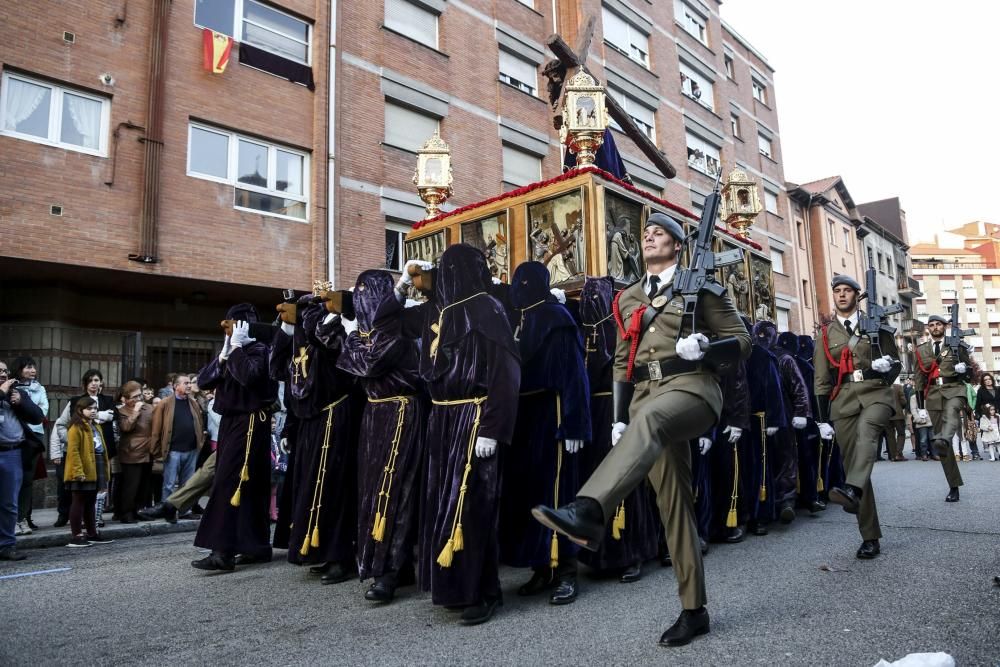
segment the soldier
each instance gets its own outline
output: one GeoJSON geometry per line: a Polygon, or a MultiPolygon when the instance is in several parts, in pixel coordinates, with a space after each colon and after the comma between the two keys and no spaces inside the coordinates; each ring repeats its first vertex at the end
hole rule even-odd
{"type": "Polygon", "coordinates": [[[821,439],[831,439],[835,427],[844,458],[846,473],[846,483],[829,491],[829,500],[842,506],[847,513],[857,514],[863,543],[855,555],[860,559],[872,559],[879,555],[881,533],[870,478],[880,435],[887,427],[892,414],[894,401],[891,385],[886,377],[898,352],[893,335],[880,332],[878,344],[886,355],[872,360],[872,344],[867,338],[858,336],[860,284],[846,275],[837,275],[832,282],[835,316],[832,322],[822,327],[814,356],[815,377],[814,382],[817,404],[817,421],[821,439]]]}
{"type": "Polygon", "coordinates": [[[588,549],[596,550],[605,533],[605,526],[623,500],[647,475],[654,486],[684,609],[677,620],[660,638],[661,645],[678,647],[709,631],[703,566],[695,520],[689,440],[702,436],[719,418],[723,400],[718,380],[708,364],[732,363],[749,355],[750,338],[728,296],[700,295],[693,330],[689,319],[683,318],[683,299],[674,296],[673,281],[685,235],[680,224],[665,214],[653,213],[647,221],[643,236],[643,254],[647,269],[646,277],[624,290],[615,301],[614,310],[619,333],[614,364],[615,422],[612,427],[612,449],[572,502],[557,509],[540,506],[531,511],[537,520],[588,549]]]}
{"type": "Polygon", "coordinates": [[[952,447],[952,438],[959,432],[961,412],[968,406],[964,381],[972,364],[967,347],[963,344],[956,354],[943,343],[947,320],[938,314],[928,317],[927,327],[932,339],[917,346],[916,355],[918,371],[915,375],[915,386],[920,417],[926,419],[928,411],[933,425],[932,443],[940,459],[950,488],[945,502],[959,502],[959,489],[963,482],[952,447]]]}

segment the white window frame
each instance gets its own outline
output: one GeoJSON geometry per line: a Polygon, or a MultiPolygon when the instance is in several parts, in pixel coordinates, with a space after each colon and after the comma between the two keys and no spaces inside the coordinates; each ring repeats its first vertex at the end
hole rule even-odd
{"type": "Polygon", "coordinates": [[[191,121],[188,128],[186,167],[187,176],[232,186],[234,190],[233,209],[301,223],[309,223],[310,209],[309,193],[311,184],[310,169],[310,155],[303,151],[257,138],[222,129],[211,125],[191,121]],[[193,128],[228,136],[227,155],[227,178],[222,178],[208,174],[193,171],[190,165],[192,133],[193,128]],[[239,140],[255,144],[266,148],[268,156],[268,187],[262,187],[237,181],[239,140]],[[236,190],[244,190],[300,202],[305,205],[305,216],[301,218],[235,205],[236,190]],[[277,190],[274,186],[277,176],[277,154],[279,150],[302,157],[302,195],[277,190]]]}
{"type": "MultiPolygon", "coordinates": [[[[232,0],[234,7],[234,25],[231,33],[225,33],[238,43],[245,42],[255,47],[294,62],[298,62],[311,67],[313,51],[312,44],[314,27],[312,23],[272,5],[256,0],[232,0]],[[307,41],[303,42],[299,38],[279,33],[284,37],[306,46],[307,58],[304,62],[282,53],[278,53],[266,45],[244,40],[243,25],[245,21],[262,29],[272,32],[277,32],[270,28],[247,20],[244,15],[244,8],[247,3],[257,4],[282,15],[305,24],[307,31],[307,41]]],[[[192,10],[193,14],[193,24],[199,28],[207,28],[197,23],[197,2],[194,2],[192,10]]]]}
{"type": "Polygon", "coordinates": [[[405,263],[405,237],[412,229],[412,224],[405,224],[386,219],[385,228],[386,231],[398,234],[400,254],[398,261],[398,265],[395,267],[384,266],[387,271],[401,272],[405,263]]]}
{"type": "Polygon", "coordinates": [[[711,111],[715,112],[714,99],[714,83],[703,76],[682,61],[680,61],[679,66],[681,78],[681,86],[682,94],[694,100],[711,111]],[[696,84],[699,94],[695,94],[695,86],[696,84]]]}
{"type": "MultiPolygon", "coordinates": [[[[399,103],[388,97],[384,102],[386,108],[391,106],[422,117],[434,122],[435,130],[440,134],[440,118],[430,114],[422,112],[411,107],[399,103]]],[[[432,136],[433,132],[422,139],[418,138],[416,146],[412,148],[388,141],[386,136],[389,125],[385,124],[383,128],[383,144],[389,146],[415,154],[426,140],[432,136]]],[[[383,120],[386,112],[384,108],[383,113],[383,120]]]]}
{"type": "Polygon", "coordinates": [[[758,152],[765,157],[774,160],[773,156],[774,152],[772,139],[763,134],[758,132],[758,152]]]}
{"type": "Polygon", "coordinates": [[[770,251],[770,257],[773,271],[784,275],[785,273],[783,264],[784,256],[784,252],[773,247],[770,251]]]}
{"type": "Polygon", "coordinates": [[[689,131],[686,134],[686,148],[688,152],[688,158],[687,162],[690,167],[713,178],[717,175],[719,169],[721,169],[721,149],[706,141],[689,131]],[[700,151],[702,155],[700,158],[691,154],[692,151],[700,151]],[[713,159],[715,163],[714,170],[711,162],[713,159]]]}
{"type": "Polygon", "coordinates": [[[779,204],[778,195],[765,188],[764,191],[764,195],[765,211],[774,215],[780,215],[779,210],[779,204]],[[773,209],[768,205],[773,200],[773,209]]]}
{"type": "Polygon", "coordinates": [[[608,31],[604,30],[604,42],[646,69],[650,69],[649,42],[649,36],[630,22],[605,6],[602,6],[602,26],[610,22],[619,22],[624,26],[627,44],[621,44],[609,38],[608,31]]]}
{"type": "Polygon", "coordinates": [[[499,48],[498,68],[500,81],[532,96],[537,97],[538,87],[538,76],[536,64],[503,48],[499,48]],[[530,81],[523,81],[510,73],[504,71],[504,62],[506,58],[508,61],[508,65],[530,67],[532,73],[532,77],[530,81]],[[511,60],[518,62],[510,63],[511,60]]]}
{"type": "MultiPolygon", "coordinates": [[[[400,2],[404,2],[412,6],[416,9],[434,17],[434,33],[433,40],[429,41],[425,41],[422,37],[407,30],[407,26],[394,25],[390,25],[384,8],[383,17],[383,25],[387,28],[403,35],[408,38],[425,45],[436,50],[439,48],[440,36],[440,15],[408,0],[397,0],[400,2]]],[[[387,8],[390,0],[385,0],[385,8],[387,8]]]]}
{"type": "Polygon", "coordinates": [[[4,71],[0,83],[0,135],[7,136],[57,148],[102,157],[108,157],[108,143],[111,99],[82,91],[76,88],[53,83],[17,73],[4,71]],[[8,82],[12,79],[50,89],[50,100],[48,130],[46,138],[6,129],[6,115],[9,87],[8,82]],[[101,103],[100,130],[98,148],[94,149],[60,141],[61,136],[64,92],[101,103]]]}
{"type": "Polygon", "coordinates": [[[682,0],[675,1],[675,19],[680,26],[690,35],[707,47],[709,46],[708,33],[708,20],[682,0]]]}
{"type": "Polygon", "coordinates": [[[776,323],[776,327],[779,332],[785,332],[789,330],[790,322],[790,309],[784,308],[779,306],[775,308],[777,322],[776,323]]]}
{"type": "Polygon", "coordinates": [[[738,114],[730,113],[731,121],[731,127],[732,133],[734,137],[742,139],[742,129],[740,116],[738,114]]]}
{"type": "Polygon", "coordinates": [[[846,227],[842,227],[842,231],[846,250],[849,254],[854,254],[852,239],[853,235],[849,227],[844,226],[846,227]]]}
{"type": "MultiPolygon", "coordinates": [[[[609,86],[606,92],[616,99],[625,111],[651,141],[656,142],[656,114],[655,110],[643,104],[623,91],[609,86]],[[651,125],[646,119],[635,116],[635,112],[641,110],[650,114],[651,125]]],[[[611,122],[612,127],[620,131],[623,129],[613,119],[611,122]]]]}
{"type": "Polygon", "coordinates": [[[730,56],[728,54],[724,54],[724,70],[728,79],[735,80],[735,76],[734,59],[730,56]]]}
{"type": "Polygon", "coordinates": [[[534,154],[514,146],[504,144],[502,147],[502,182],[517,187],[521,187],[541,180],[542,166],[542,158],[534,154]],[[538,165],[538,174],[533,178],[529,178],[523,182],[508,179],[508,172],[506,169],[506,157],[509,150],[537,161],[538,165]]]}
{"type": "Polygon", "coordinates": [[[768,92],[767,85],[760,81],[756,77],[752,77],[752,93],[755,100],[767,106],[768,106],[768,92]]]}

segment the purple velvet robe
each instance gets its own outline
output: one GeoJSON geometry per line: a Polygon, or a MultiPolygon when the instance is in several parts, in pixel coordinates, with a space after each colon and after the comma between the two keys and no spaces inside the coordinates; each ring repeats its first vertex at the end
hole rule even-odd
{"type": "Polygon", "coordinates": [[[323,325],[327,312],[323,306],[311,302],[312,297],[304,297],[299,303],[294,335],[290,337],[280,330],[276,333],[270,360],[272,378],[286,382],[285,401],[296,422],[289,444],[294,452],[286,480],[291,486],[291,510],[289,518],[288,561],[296,564],[329,562],[353,565],[355,550],[356,504],[355,445],[352,436],[350,393],[354,384],[353,377],[337,369],[336,364],[346,335],[338,318],[323,325]]]}
{"type": "Polygon", "coordinates": [[[338,368],[358,377],[368,399],[364,409],[358,446],[359,520],[357,526],[357,560],[361,580],[398,572],[412,561],[417,532],[417,522],[424,468],[423,436],[426,424],[427,403],[419,373],[420,352],[415,340],[403,336],[400,325],[400,306],[395,298],[393,277],[385,270],[364,271],[358,278],[353,298],[359,329],[350,334],[337,361],[338,368]]]}
{"type": "Polygon", "coordinates": [[[214,410],[221,415],[215,477],[208,504],[199,525],[194,545],[231,555],[239,554],[270,559],[269,518],[271,464],[270,452],[271,434],[269,410],[277,399],[277,384],[268,377],[268,348],[263,344],[255,342],[234,349],[225,363],[215,359],[198,372],[198,386],[215,391],[214,410]],[[230,502],[238,488],[240,492],[240,504],[234,507],[230,502]],[[241,482],[241,473],[245,463],[249,479],[241,482]]]}

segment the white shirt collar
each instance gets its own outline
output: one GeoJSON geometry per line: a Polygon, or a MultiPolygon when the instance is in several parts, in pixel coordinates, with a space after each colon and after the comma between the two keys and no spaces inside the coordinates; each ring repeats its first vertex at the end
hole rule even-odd
{"type": "MultiPolygon", "coordinates": [[[[657,274],[659,279],[658,290],[671,282],[676,269],[676,264],[670,266],[659,274],[657,274]]],[[[647,272],[643,285],[644,292],[648,294],[649,290],[651,274],[647,272]]]]}
{"type": "Polygon", "coordinates": [[[856,311],[848,318],[843,318],[838,315],[838,319],[843,326],[847,322],[851,323],[852,330],[856,330],[858,323],[858,311],[856,311]]]}

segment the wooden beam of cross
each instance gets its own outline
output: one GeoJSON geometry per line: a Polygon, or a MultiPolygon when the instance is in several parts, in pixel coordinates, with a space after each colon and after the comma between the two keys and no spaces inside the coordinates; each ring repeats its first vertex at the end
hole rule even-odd
{"type": "MultiPolygon", "coordinates": [[[[543,73],[548,80],[547,90],[554,117],[553,121],[556,129],[560,129],[563,121],[561,111],[564,105],[565,91],[565,81],[579,68],[594,76],[587,66],[586,62],[595,29],[595,17],[589,17],[581,33],[576,51],[572,49],[559,34],[552,34],[546,41],[546,45],[556,57],[544,66],[543,73]]],[[[676,170],[666,157],[611,95],[606,95],[606,104],[609,115],[613,118],[646,157],[669,179],[676,177],[676,170]]]]}

